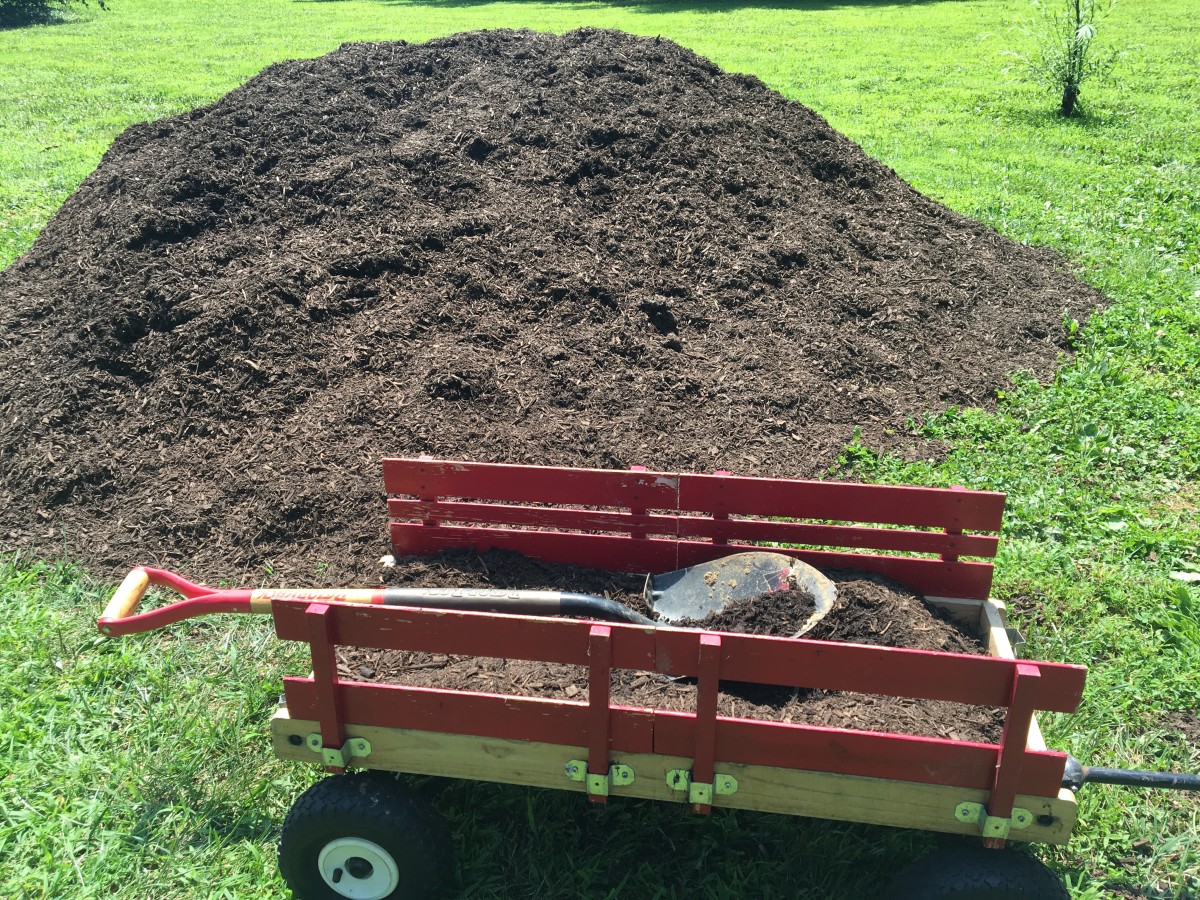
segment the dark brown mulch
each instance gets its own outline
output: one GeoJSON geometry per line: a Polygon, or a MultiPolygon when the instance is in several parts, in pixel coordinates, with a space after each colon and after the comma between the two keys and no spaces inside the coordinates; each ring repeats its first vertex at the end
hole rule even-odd
{"type": "MultiPolygon", "coordinates": [[[[942,702],[722,682],[719,715],[990,742],[998,742],[1003,720],[998,710],[942,702]]],[[[354,680],[584,701],[587,697],[587,670],[582,667],[517,660],[342,647],[339,666],[344,676],[354,680]]],[[[872,645],[983,654],[983,646],[912,592],[871,574],[831,571],[840,598],[833,609],[808,636],[820,639],[837,639],[872,645]]],[[[646,612],[639,579],[595,570],[545,564],[514,554],[491,551],[481,556],[460,552],[429,560],[407,559],[390,571],[392,583],[424,587],[493,587],[568,590],[605,595],[646,612]]],[[[704,619],[707,629],[745,633],[788,635],[807,617],[812,598],[791,590],[740,603],[704,619]],[[800,594],[795,607],[785,602],[800,594]]],[[[611,695],[616,704],[685,711],[695,710],[695,684],[650,672],[615,671],[611,695]]]]}
{"type": "Polygon", "coordinates": [[[505,31],[462,34],[421,44],[350,44],[320,59],[278,63],[208,108],[127,129],[24,256],[0,277],[0,546],[79,560],[109,578],[136,564],[171,564],[197,579],[258,582],[267,570],[296,586],[374,581],[385,544],[380,457],[426,453],[450,458],[804,477],[823,474],[857,430],[868,447],[932,456],[939,450],[907,432],[908,418],[954,405],[988,405],[1014,369],[1048,376],[1065,345],[1063,311],[1082,320],[1100,300],[1049,252],[1016,244],[922,196],[803,106],[665,40],[588,29],[561,36],[505,31]]]}
{"type": "Polygon", "coordinates": [[[766,593],[758,596],[729,602],[723,609],[711,612],[699,620],[683,619],[677,622],[680,626],[756,635],[794,635],[804,626],[815,607],[813,596],[805,590],[794,588],[766,593]]]}

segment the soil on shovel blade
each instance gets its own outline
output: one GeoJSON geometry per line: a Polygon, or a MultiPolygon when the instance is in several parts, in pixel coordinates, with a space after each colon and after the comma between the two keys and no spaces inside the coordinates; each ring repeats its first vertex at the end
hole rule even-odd
{"type": "Polygon", "coordinates": [[[1017,369],[1047,377],[1067,344],[1063,312],[1082,320],[1101,298],[1072,277],[1053,253],[1014,243],[924,197],[805,107],[668,41],[586,29],[561,36],[507,31],[468,33],[426,43],[349,44],[323,58],[277,63],[214,105],[126,130],[25,255],[0,275],[0,548],[78,561],[109,579],[138,564],[170,566],[199,581],[345,586],[377,583],[386,540],[380,457],[424,454],[487,461],[805,477],[822,475],[857,432],[868,448],[934,457],[939,449],[908,430],[908,419],[951,406],[989,405],[1017,369]]]}
{"type": "MultiPolygon", "coordinates": [[[[718,703],[719,715],[996,743],[1003,726],[1003,711],[946,702],[723,682],[718,703]]],[[[584,667],[507,659],[344,647],[339,650],[339,671],[350,680],[585,701],[589,673],[584,667]]],[[[833,609],[806,637],[882,646],[981,654],[986,652],[981,642],[909,590],[872,574],[836,571],[827,573],[837,586],[839,599],[833,609]]],[[[434,560],[406,559],[389,571],[389,584],[416,587],[461,586],[566,590],[605,595],[647,614],[640,577],[544,563],[514,554],[490,551],[480,556],[464,552],[446,554],[434,560]]],[[[787,591],[741,601],[694,624],[710,630],[773,635],[792,635],[812,609],[812,598],[800,591],[787,591]]],[[[651,673],[619,670],[614,673],[611,698],[614,704],[694,712],[695,683],[651,673]]]]}

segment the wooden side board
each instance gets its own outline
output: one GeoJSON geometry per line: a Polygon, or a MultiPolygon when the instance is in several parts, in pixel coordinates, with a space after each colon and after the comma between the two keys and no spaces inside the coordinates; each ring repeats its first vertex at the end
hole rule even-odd
{"type": "Polygon", "coordinates": [[[522,503],[652,509],[765,517],[787,517],[994,532],[1000,531],[1005,498],[1002,493],[976,490],[737,476],[726,472],[710,474],[596,469],[412,458],[385,458],[382,464],[386,492],[431,501],[442,497],[522,503]]]}
{"type": "MultiPolygon", "coordinates": [[[[767,759],[737,763],[717,759],[710,770],[737,779],[737,791],[713,797],[711,805],[978,836],[978,823],[959,821],[954,810],[963,802],[987,804],[990,791],[938,778],[929,783],[907,780],[904,775],[880,777],[871,771],[849,776],[840,765],[835,772],[790,768],[767,759]]],[[[568,760],[589,760],[589,748],[524,730],[504,737],[449,733],[410,725],[406,722],[364,724],[375,719],[370,707],[347,705],[339,739],[365,738],[371,745],[369,756],[350,760],[349,765],[408,773],[508,783],[583,792],[583,784],[566,776],[568,760]]],[[[658,747],[659,753],[621,741],[610,742],[609,763],[629,766],[635,773],[634,783],[611,786],[611,795],[687,803],[686,793],[670,788],[668,771],[693,769],[699,762],[670,747],[658,747]]],[[[1045,795],[1017,794],[1014,806],[1032,813],[1032,825],[1011,831],[1008,839],[1062,844],[1068,842],[1078,811],[1073,793],[1056,789],[1057,775],[1045,795]]],[[[1003,607],[993,601],[931,597],[930,602],[981,635],[991,656],[1011,660],[1016,658],[1005,627],[1003,607]]],[[[281,708],[272,721],[273,746],[279,758],[320,764],[319,754],[310,748],[308,738],[322,730],[307,706],[289,694],[298,718],[281,708]]],[[[1046,751],[1036,720],[1032,721],[1026,746],[1035,751],[1046,751]]]]}
{"type": "Polygon", "coordinates": [[[855,569],[877,573],[927,595],[987,598],[993,565],[962,557],[995,557],[1005,498],[1002,493],[952,488],[883,485],[737,476],[726,472],[709,474],[585,469],[442,460],[387,458],[383,462],[385,488],[389,494],[390,534],[396,556],[432,555],[451,548],[499,549],[521,553],[545,561],[627,572],[665,572],[739,552],[761,549],[761,541],[796,546],[793,555],[820,569],[855,569]]]}
{"type": "MultiPolygon", "coordinates": [[[[755,810],[978,836],[978,826],[957,821],[954,808],[961,802],[986,803],[986,791],[771,767],[724,763],[717,760],[715,770],[738,780],[734,794],[714,796],[712,806],[755,810]]],[[[366,738],[371,744],[370,756],[352,763],[374,769],[553,788],[584,793],[584,785],[565,776],[567,761],[587,758],[587,748],[552,744],[347,724],[347,738],[366,738]]],[[[691,767],[691,759],[657,754],[613,753],[611,762],[631,767],[636,775],[631,785],[612,785],[611,795],[686,803],[686,795],[667,786],[667,771],[691,767]]],[[[1016,805],[1031,812],[1036,820],[1028,829],[1012,831],[1009,839],[1066,844],[1078,813],[1074,795],[1064,790],[1052,798],[1018,795],[1016,805]]],[[[275,753],[279,758],[319,764],[318,754],[306,746],[305,737],[320,730],[317,721],[290,718],[285,708],[278,711],[270,724],[275,753]]]]}

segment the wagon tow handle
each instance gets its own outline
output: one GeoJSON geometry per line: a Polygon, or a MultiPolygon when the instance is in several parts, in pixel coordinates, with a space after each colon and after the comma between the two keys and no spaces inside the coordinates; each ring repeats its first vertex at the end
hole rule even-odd
{"type": "Polygon", "coordinates": [[[218,589],[193,583],[170,571],[148,567],[137,567],[126,576],[109,601],[97,623],[100,631],[107,636],[127,635],[154,630],[187,619],[215,613],[269,614],[274,600],[293,600],[317,602],[347,602],[374,605],[407,606],[437,609],[510,613],[532,615],[561,615],[657,627],[659,623],[607,598],[573,592],[463,588],[300,589],[218,589]],[[185,599],[139,613],[135,612],[151,585],[174,591],[185,599]]]}
{"type": "Polygon", "coordinates": [[[1083,765],[1080,761],[1072,756],[1068,756],[1062,786],[1076,793],[1086,783],[1097,783],[1135,787],[1195,791],[1200,790],[1200,775],[1107,768],[1083,765]]]}

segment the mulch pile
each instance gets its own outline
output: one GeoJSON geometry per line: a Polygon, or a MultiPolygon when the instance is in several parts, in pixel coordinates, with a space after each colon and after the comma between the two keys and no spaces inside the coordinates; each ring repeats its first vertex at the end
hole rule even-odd
{"type": "Polygon", "coordinates": [[[954,405],[987,405],[1014,369],[1048,375],[1065,343],[1063,311],[1082,319],[1100,301],[1049,252],[1016,244],[922,196],[803,106],[667,41],[585,29],[562,36],[506,31],[468,33],[426,43],[349,44],[322,58],[275,64],[212,106],[127,129],[25,255],[0,275],[0,547],[80,561],[107,578],[138,564],[170,565],[197,579],[258,584],[267,572],[292,585],[375,583],[386,544],[379,458],[426,453],[449,458],[803,477],[823,473],[858,429],[869,447],[935,455],[904,427],[908,417],[954,405]]]}
{"type": "MultiPolygon", "coordinates": [[[[200,581],[308,585],[459,579],[607,593],[636,604],[641,585],[619,576],[468,557],[380,569],[386,547],[380,457],[423,454],[476,460],[802,477],[822,474],[856,433],[873,449],[936,455],[904,426],[909,417],[955,405],[988,405],[1015,369],[1046,376],[1066,345],[1063,312],[1081,320],[1101,299],[1071,276],[1052,253],[1016,244],[922,196],[806,108],[667,41],[587,29],[560,36],[508,31],[468,33],[425,43],[349,44],[322,58],[276,64],[211,106],[126,130],[25,255],[0,275],[0,548],[81,561],[99,576],[115,577],[136,564],[170,565],[200,581]]],[[[726,686],[723,714],[962,736],[994,733],[992,711],[972,726],[964,711],[925,704],[726,686]]],[[[873,579],[841,574],[842,605],[811,636],[977,652],[909,592],[873,579]]],[[[489,690],[503,684],[534,695],[584,696],[587,679],[562,667],[346,650],[348,675],[489,690]]],[[[617,702],[692,709],[692,686],[627,672],[613,689],[617,702]]],[[[775,604],[741,608],[708,626],[788,634],[795,613],[775,604]]]]}
{"type": "MultiPolygon", "coordinates": [[[[719,715],[814,725],[998,743],[1003,727],[1003,711],[946,702],[723,682],[718,703],[719,715]]],[[[349,680],[587,701],[588,673],[585,667],[520,660],[345,647],[339,649],[341,675],[349,680]]],[[[836,571],[827,573],[837,586],[838,599],[832,610],[805,636],[820,640],[839,640],[869,645],[980,654],[984,645],[909,590],[874,575],[836,571]]],[[[539,562],[519,555],[493,550],[481,555],[455,551],[430,560],[407,558],[388,571],[388,583],[404,587],[478,587],[567,590],[606,596],[647,614],[641,577],[539,562]]],[[[786,591],[746,600],[706,617],[700,625],[710,630],[790,636],[812,610],[811,597],[800,591],[786,591]]],[[[695,683],[648,672],[616,670],[610,687],[613,704],[682,711],[696,710],[695,683]]]]}

